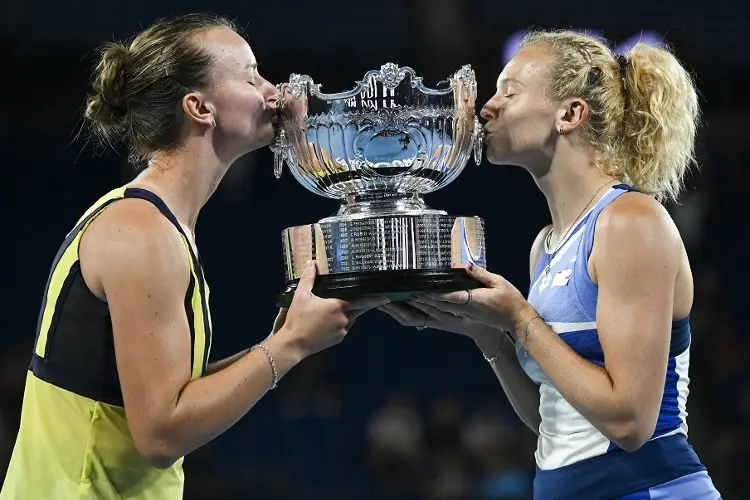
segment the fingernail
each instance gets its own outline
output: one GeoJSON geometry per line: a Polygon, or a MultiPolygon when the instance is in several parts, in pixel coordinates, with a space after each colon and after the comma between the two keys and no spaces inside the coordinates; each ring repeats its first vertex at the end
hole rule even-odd
{"type": "Polygon", "coordinates": [[[306,263],[306,267],[309,268],[313,265],[313,261],[312,260],[308,260],[306,263]]]}
{"type": "Polygon", "coordinates": [[[469,270],[472,271],[474,270],[474,264],[471,262],[469,262],[467,267],[468,267],[469,270]]]}

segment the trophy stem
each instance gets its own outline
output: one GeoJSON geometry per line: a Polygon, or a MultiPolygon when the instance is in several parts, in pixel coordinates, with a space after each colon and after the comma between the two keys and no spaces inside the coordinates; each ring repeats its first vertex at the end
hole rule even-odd
{"type": "Polygon", "coordinates": [[[414,192],[384,191],[372,191],[356,194],[350,194],[344,198],[341,206],[335,215],[324,219],[319,222],[332,222],[340,220],[348,220],[373,217],[395,216],[413,214],[423,214],[446,215],[446,211],[432,209],[427,205],[420,193],[414,192]]]}

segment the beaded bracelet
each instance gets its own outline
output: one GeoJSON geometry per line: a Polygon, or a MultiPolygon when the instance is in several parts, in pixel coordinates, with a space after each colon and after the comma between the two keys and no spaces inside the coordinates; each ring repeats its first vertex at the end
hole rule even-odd
{"type": "Polygon", "coordinates": [[[264,353],[268,361],[271,368],[272,374],[272,385],[270,390],[276,389],[279,380],[277,368],[273,357],[270,351],[261,343],[254,345],[250,350],[261,349],[264,353]]]}

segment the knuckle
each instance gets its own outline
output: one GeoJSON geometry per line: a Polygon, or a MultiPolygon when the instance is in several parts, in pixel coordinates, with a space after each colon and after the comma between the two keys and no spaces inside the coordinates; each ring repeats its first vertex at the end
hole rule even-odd
{"type": "Polygon", "coordinates": [[[339,310],[344,311],[347,309],[347,304],[345,301],[338,299],[332,299],[336,305],[339,310]]]}
{"type": "Polygon", "coordinates": [[[327,299],[320,299],[325,301],[326,305],[332,310],[330,311],[343,311],[345,303],[338,299],[325,298],[327,299]]]}
{"type": "Polygon", "coordinates": [[[334,310],[330,311],[328,322],[333,329],[338,329],[347,323],[348,323],[348,319],[344,313],[340,311],[334,310]]]}
{"type": "Polygon", "coordinates": [[[342,313],[338,318],[337,325],[341,328],[346,328],[346,327],[349,323],[349,319],[346,315],[342,313]]]}

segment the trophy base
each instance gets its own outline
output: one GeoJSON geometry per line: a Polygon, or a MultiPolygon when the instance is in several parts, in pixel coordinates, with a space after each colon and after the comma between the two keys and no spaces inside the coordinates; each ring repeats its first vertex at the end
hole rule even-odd
{"type": "Polygon", "coordinates": [[[369,215],[349,214],[328,218],[317,223],[287,228],[282,233],[285,268],[285,289],[280,298],[280,306],[288,306],[308,260],[316,260],[318,272],[313,290],[320,297],[348,299],[369,296],[385,296],[397,301],[423,292],[444,292],[476,288],[482,286],[464,271],[467,263],[485,268],[484,223],[479,217],[454,216],[427,211],[396,214],[378,213],[369,215]]]}
{"type": "MultiPolygon", "coordinates": [[[[322,275],[317,275],[313,290],[314,295],[324,298],[336,298],[348,300],[359,298],[376,296],[389,298],[393,302],[404,301],[415,295],[433,292],[447,292],[479,288],[484,285],[469,276],[464,268],[455,268],[451,269],[420,269],[352,272],[322,275]]],[[[300,279],[289,280],[279,299],[278,307],[289,307],[300,279]]]]}

